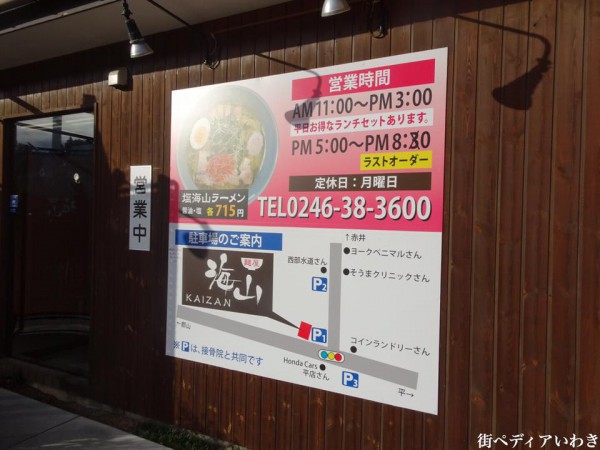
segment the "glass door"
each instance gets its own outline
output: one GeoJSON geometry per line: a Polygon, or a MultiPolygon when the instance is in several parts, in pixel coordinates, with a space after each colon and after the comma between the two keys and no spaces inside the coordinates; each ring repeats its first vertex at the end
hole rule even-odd
{"type": "Polygon", "coordinates": [[[14,293],[13,306],[14,332],[12,340],[12,356],[79,375],[88,375],[88,357],[91,289],[91,234],[94,138],[94,113],[83,112],[78,113],[18,121],[14,128],[13,176],[14,184],[10,199],[11,213],[15,216],[14,237],[14,293]]]}

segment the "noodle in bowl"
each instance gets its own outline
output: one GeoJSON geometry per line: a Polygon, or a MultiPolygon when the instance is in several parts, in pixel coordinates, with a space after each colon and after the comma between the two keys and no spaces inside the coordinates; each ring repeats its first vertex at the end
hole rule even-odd
{"type": "Polygon", "coordinates": [[[199,99],[203,106],[193,110],[185,120],[179,142],[177,161],[179,173],[183,188],[191,190],[249,189],[249,203],[256,198],[269,182],[274,169],[277,151],[277,132],[270,110],[261,98],[251,90],[240,86],[221,86],[207,88],[207,94],[199,99]]]}

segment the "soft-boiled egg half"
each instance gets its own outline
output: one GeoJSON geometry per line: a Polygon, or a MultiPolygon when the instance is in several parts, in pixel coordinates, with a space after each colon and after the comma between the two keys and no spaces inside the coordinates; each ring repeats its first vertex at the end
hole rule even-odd
{"type": "Polygon", "coordinates": [[[210,122],[207,118],[202,118],[197,120],[193,126],[190,135],[190,144],[192,148],[197,150],[201,148],[205,145],[208,140],[210,133],[210,122]]]}
{"type": "Polygon", "coordinates": [[[247,150],[252,156],[256,156],[260,153],[263,148],[264,143],[264,139],[262,134],[256,131],[254,131],[248,139],[247,144],[247,150]]]}

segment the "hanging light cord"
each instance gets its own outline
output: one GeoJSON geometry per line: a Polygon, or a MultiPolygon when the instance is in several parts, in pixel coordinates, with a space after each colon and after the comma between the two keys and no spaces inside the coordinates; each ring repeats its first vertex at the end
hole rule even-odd
{"type": "Polygon", "coordinates": [[[129,9],[129,8],[128,4],[126,0],[123,0],[123,9],[121,15],[123,15],[127,21],[128,20],[129,20],[132,13],[131,12],[129,9]]]}

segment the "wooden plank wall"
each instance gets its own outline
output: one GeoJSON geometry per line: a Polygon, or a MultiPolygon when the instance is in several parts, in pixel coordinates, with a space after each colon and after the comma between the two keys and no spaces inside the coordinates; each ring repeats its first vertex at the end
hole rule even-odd
{"type": "Polygon", "coordinates": [[[222,63],[214,70],[207,68],[184,30],[149,38],[156,55],[136,61],[128,61],[126,43],[0,73],[0,117],[9,118],[83,107],[96,107],[97,137],[93,312],[92,397],[106,404],[184,427],[253,449],[278,450],[456,449],[479,448],[481,433],[509,440],[505,447],[499,440],[494,448],[541,448],[543,435],[587,440],[589,434],[600,434],[600,89],[600,2],[593,0],[388,0],[391,32],[382,39],[370,39],[361,4],[354,3],[352,13],[321,20],[318,0],[298,1],[209,23],[206,28],[216,32],[222,45],[222,63]],[[449,48],[444,229],[441,303],[439,413],[435,416],[165,357],[170,96],[174,89],[239,80],[439,47],[449,48]],[[133,164],[152,164],[154,178],[151,253],[128,252],[128,167],[133,164]],[[107,71],[122,66],[131,68],[133,88],[122,91],[106,86],[107,71]],[[509,441],[524,433],[523,442],[509,441]]]}

